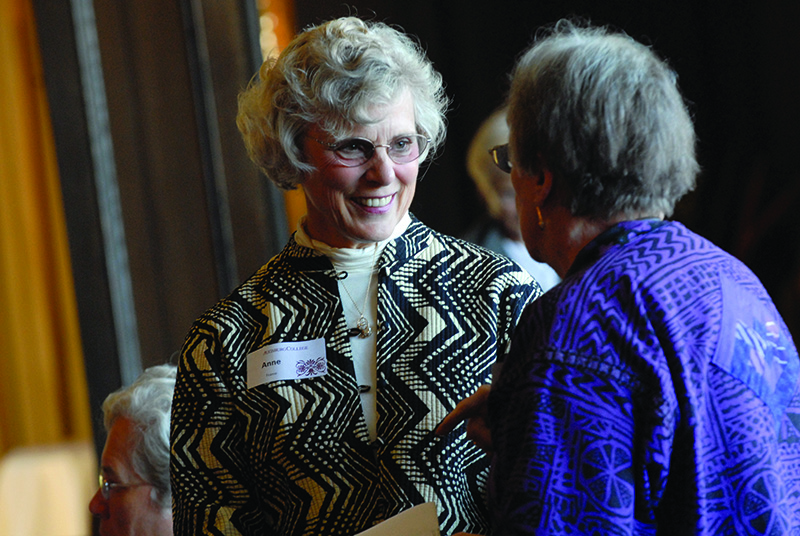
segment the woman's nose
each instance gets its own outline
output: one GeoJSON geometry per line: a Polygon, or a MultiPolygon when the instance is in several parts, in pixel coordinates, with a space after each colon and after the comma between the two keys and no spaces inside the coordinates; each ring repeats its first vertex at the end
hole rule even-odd
{"type": "Polygon", "coordinates": [[[391,182],[395,175],[394,170],[395,163],[391,160],[385,147],[376,147],[375,152],[369,162],[369,167],[366,172],[367,177],[372,181],[384,184],[391,182]]]}
{"type": "Polygon", "coordinates": [[[108,508],[107,501],[103,497],[99,488],[92,498],[89,504],[89,509],[92,515],[99,518],[108,518],[108,508]]]}

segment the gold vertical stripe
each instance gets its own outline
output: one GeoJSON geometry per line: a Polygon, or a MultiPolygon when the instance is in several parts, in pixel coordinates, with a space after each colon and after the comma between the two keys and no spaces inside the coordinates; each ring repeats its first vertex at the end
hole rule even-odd
{"type": "Polygon", "coordinates": [[[54,144],[31,0],[0,0],[0,114],[0,353],[0,452],[19,446],[90,438],[91,430],[88,396],[64,213],[54,144]]]}

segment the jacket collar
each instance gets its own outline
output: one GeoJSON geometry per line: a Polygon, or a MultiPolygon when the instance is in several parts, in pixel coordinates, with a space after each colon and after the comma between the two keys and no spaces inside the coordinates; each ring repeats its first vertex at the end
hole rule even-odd
{"type": "MultiPolygon", "coordinates": [[[[410,214],[412,221],[404,233],[400,236],[387,244],[381,257],[378,262],[381,268],[390,268],[403,259],[413,258],[429,246],[432,231],[412,214],[410,214]]],[[[293,269],[300,271],[333,271],[333,267],[328,258],[313,249],[301,246],[296,242],[294,232],[283,250],[272,262],[286,261],[293,269]]]]}

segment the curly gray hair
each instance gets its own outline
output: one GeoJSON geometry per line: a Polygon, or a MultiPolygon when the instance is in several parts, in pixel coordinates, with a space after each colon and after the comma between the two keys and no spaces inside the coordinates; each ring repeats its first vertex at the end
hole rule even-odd
{"type": "Polygon", "coordinates": [[[277,58],[265,61],[258,75],[240,95],[237,121],[250,157],[268,178],[283,189],[294,189],[313,168],[304,159],[301,147],[302,137],[311,125],[316,125],[334,137],[344,137],[355,124],[369,124],[379,120],[368,113],[373,107],[391,103],[404,91],[410,91],[414,104],[417,130],[432,140],[426,156],[432,155],[443,142],[445,135],[445,113],[448,103],[441,76],[434,68],[419,44],[407,35],[383,23],[364,21],[355,17],[344,17],[311,27],[298,35],[277,58]]]}
{"type": "Polygon", "coordinates": [[[514,69],[509,98],[509,120],[511,131],[511,150],[517,164],[530,173],[546,165],[561,182],[555,185],[565,197],[573,215],[604,219],[622,214],[643,213],[671,215],[678,200],[694,187],[699,168],[695,156],[695,131],[686,105],[677,87],[677,76],[651,49],[626,35],[603,28],[583,26],[564,19],[542,35],[519,59],[514,69]]]}
{"type": "Polygon", "coordinates": [[[172,365],[160,365],[146,369],[133,384],[116,391],[107,396],[102,406],[106,431],[110,430],[116,420],[122,417],[131,421],[135,435],[131,463],[137,474],[153,487],[152,500],[163,509],[171,509],[171,492],[169,476],[170,452],[169,440],[171,407],[176,378],[176,367],[172,365]]]}

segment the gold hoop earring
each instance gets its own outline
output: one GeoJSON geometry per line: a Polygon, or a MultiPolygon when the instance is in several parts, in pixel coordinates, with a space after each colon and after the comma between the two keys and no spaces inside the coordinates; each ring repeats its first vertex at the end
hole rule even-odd
{"type": "Polygon", "coordinates": [[[545,222],[542,215],[540,208],[537,205],[536,210],[538,218],[538,225],[541,230],[545,230],[545,222]]]}

